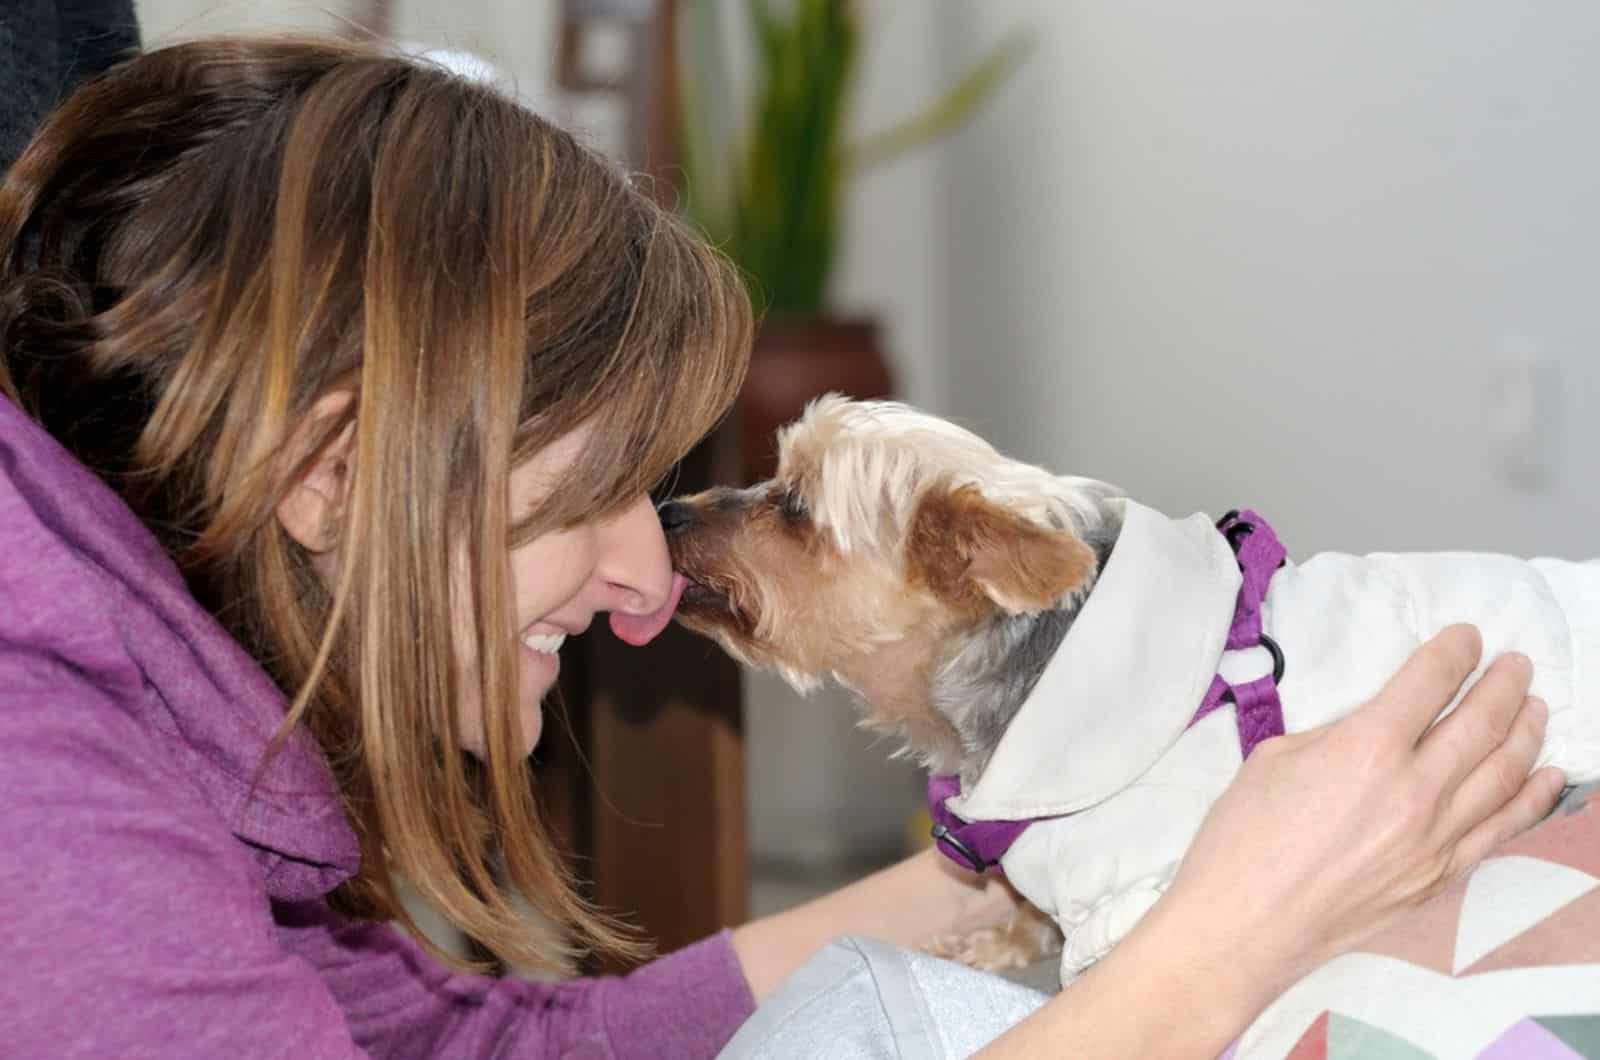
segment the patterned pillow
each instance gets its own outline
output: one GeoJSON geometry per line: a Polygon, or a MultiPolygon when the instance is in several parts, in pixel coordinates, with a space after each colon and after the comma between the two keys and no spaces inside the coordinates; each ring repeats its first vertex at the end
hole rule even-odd
{"type": "Polygon", "coordinates": [[[1587,801],[1576,801],[1484,862],[1472,875],[1374,939],[1362,950],[1330,962],[1281,995],[1224,1056],[1226,1060],[1401,1060],[1472,1058],[1483,1060],[1573,1060],[1580,1057],[1600,1058],[1600,794],[1587,793],[1587,801]]]}

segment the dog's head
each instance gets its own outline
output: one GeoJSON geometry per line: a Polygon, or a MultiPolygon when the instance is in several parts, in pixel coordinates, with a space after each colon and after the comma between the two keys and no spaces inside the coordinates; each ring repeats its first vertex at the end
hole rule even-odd
{"type": "Polygon", "coordinates": [[[687,627],[716,639],[732,655],[753,666],[776,670],[802,691],[831,675],[866,701],[869,726],[900,732],[928,764],[945,769],[961,757],[964,735],[948,710],[939,710],[935,685],[955,668],[980,665],[970,656],[1019,617],[1076,607],[1097,574],[1097,552],[1085,541],[1103,521],[1103,504],[1116,491],[1092,480],[1064,478],[1004,457],[980,438],[946,421],[896,403],[851,401],[831,396],[814,403],[800,420],[779,432],[779,469],[773,479],[742,490],[721,488],[671,502],[660,510],[676,568],[690,580],[677,615],[687,627]]]}

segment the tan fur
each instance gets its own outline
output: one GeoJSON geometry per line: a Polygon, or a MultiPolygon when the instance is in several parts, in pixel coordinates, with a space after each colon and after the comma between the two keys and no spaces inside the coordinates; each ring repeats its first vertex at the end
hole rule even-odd
{"type": "Polygon", "coordinates": [[[950,491],[935,491],[924,497],[916,510],[907,544],[908,578],[924,582],[947,603],[981,608],[985,599],[1009,612],[1022,613],[1041,611],[1086,582],[1093,569],[1094,558],[1091,550],[1068,531],[1037,527],[985,498],[974,486],[963,486],[950,491]]]}
{"type": "Polygon", "coordinates": [[[1052,919],[1034,906],[1025,902],[1004,924],[967,933],[937,936],[922,948],[932,955],[986,971],[1001,971],[1026,967],[1060,951],[1061,939],[1059,929],[1052,919]]]}
{"type": "MultiPolygon", "coordinates": [[[[1087,508],[1085,480],[1061,478],[1005,459],[980,440],[955,426],[899,406],[826,399],[781,433],[778,476],[746,490],[716,490],[677,500],[670,540],[675,565],[691,582],[677,618],[749,665],[778,671],[803,692],[831,677],[852,690],[865,705],[863,726],[903,737],[908,750],[937,772],[957,772],[967,751],[953,722],[932,707],[934,678],[975,635],[1002,615],[1032,614],[1058,606],[1084,592],[1095,574],[1096,555],[1071,529],[1087,508]]],[[[1060,935],[1049,918],[1029,907],[1009,923],[967,936],[935,940],[929,950],[983,968],[1016,967],[1059,949],[1060,935]]]]}

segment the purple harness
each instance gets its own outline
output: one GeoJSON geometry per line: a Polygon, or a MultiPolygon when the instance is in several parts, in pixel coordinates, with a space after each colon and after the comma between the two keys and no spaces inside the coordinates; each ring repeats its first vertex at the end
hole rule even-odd
{"type": "MultiPolygon", "coordinates": [[[[1216,524],[1236,555],[1243,576],[1226,645],[1228,651],[1264,646],[1273,658],[1272,674],[1233,686],[1216,674],[1188,726],[1192,726],[1224,703],[1234,703],[1242,757],[1247,757],[1260,741],[1285,733],[1279,688],[1286,660],[1277,644],[1262,631],[1261,608],[1271,578],[1287,557],[1284,548],[1268,523],[1254,511],[1230,512],[1216,524]]],[[[980,872],[996,866],[1015,840],[1035,821],[1050,818],[965,822],[946,806],[946,801],[960,793],[960,779],[953,775],[930,775],[926,790],[933,823],[932,835],[940,851],[964,868],[980,872]]]]}

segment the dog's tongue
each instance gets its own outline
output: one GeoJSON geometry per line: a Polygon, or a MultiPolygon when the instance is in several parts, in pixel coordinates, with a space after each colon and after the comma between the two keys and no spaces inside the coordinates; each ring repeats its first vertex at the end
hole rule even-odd
{"type": "Polygon", "coordinates": [[[610,627],[618,638],[633,646],[643,646],[659,635],[670,622],[687,584],[687,579],[681,574],[674,572],[668,598],[661,608],[647,615],[636,615],[612,611],[610,618],[610,627]]]}

